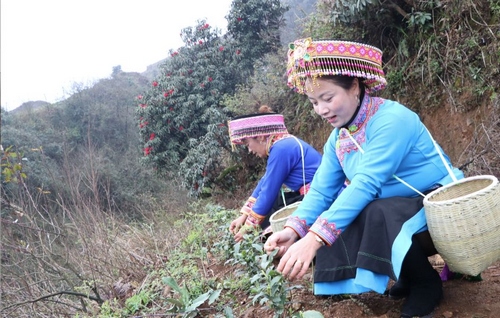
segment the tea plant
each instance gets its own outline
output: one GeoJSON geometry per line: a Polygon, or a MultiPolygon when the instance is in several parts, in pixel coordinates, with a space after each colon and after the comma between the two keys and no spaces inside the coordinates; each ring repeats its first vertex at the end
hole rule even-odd
{"type": "Polygon", "coordinates": [[[147,305],[151,302],[152,297],[149,291],[143,290],[137,294],[134,295],[126,300],[125,305],[125,310],[127,314],[133,314],[139,311],[140,310],[145,309],[147,305]]]}
{"type": "Polygon", "coordinates": [[[180,295],[180,298],[177,299],[173,298],[168,298],[165,300],[173,306],[167,312],[177,313],[181,313],[184,315],[182,317],[188,318],[195,317],[199,314],[198,307],[202,305],[206,300],[210,306],[219,296],[221,291],[222,290],[210,290],[194,299],[192,297],[191,292],[185,287],[187,286],[180,287],[174,279],[170,277],[165,277],[161,280],[170,287],[180,295]]]}

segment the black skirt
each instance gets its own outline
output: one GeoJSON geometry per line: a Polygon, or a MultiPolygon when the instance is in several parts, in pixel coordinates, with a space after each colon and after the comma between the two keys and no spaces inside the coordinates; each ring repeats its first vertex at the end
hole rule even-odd
{"type": "MultiPolygon", "coordinates": [[[[335,242],[330,246],[321,247],[317,252],[315,260],[314,282],[334,282],[354,278],[359,267],[375,273],[385,275],[395,280],[397,279],[391,259],[394,241],[400,233],[405,222],[409,220],[423,208],[423,197],[413,197],[415,198],[395,197],[375,200],[365,207],[353,222],[343,231],[335,242]]],[[[406,254],[407,250],[400,252],[406,254]]]]}

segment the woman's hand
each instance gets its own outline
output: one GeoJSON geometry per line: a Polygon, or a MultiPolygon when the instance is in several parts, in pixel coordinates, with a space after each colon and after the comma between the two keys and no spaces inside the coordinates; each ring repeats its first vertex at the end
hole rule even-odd
{"type": "Polygon", "coordinates": [[[279,257],[283,256],[287,250],[298,238],[296,232],[289,228],[285,228],[284,230],[274,233],[268,238],[264,246],[264,250],[269,256],[274,250],[279,249],[278,253],[275,256],[279,257]]]}
{"type": "MultiPolygon", "coordinates": [[[[310,232],[308,234],[288,248],[278,264],[277,271],[286,277],[291,280],[302,278],[307,271],[315,256],[317,251],[322,245],[315,238],[315,234],[310,232]]],[[[284,232],[282,231],[278,233],[284,232]]]]}
{"type": "Polygon", "coordinates": [[[233,234],[236,241],[236,242],[240,242],[243,238],[243,234],[245,234],[245,232],[242,227],[244,225],[247,218],[247,215],[243,214],[241,216],[231,222],[229,230],[233,234]]]}

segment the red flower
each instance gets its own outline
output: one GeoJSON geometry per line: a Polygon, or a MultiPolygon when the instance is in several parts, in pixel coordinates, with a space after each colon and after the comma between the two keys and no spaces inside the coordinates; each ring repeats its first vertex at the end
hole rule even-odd
{"type": "Polygon", "coordinates": [[[174,91],[174,89],[170,89],[169,92],[170,95],[172,95],[174,91]]]}
{"type": "Polygon", "coordinates": [[[179,126],[179,131],[181,131],[185,128],[182,126],[183,125],[179,126]]]}
{"type": "Polygon", "coordinates": [[[144,97],[142,95],[138,95],[137,98],[139,100],[140,100],[144,97]]]}
{"type": "Polygon", "coordinates": [[[169,93],[168,92],[164,92],[164,97],[168,97],[169,95],[169,93]]]}
{"type": "Polygon", "coordinates": [[[203,43],[203,41],[201,40],[199,40],[199,45],[202,45],[203,43]]]}
{"type": "Polygon", "coordinates": [[[206,84],[202,83],[199,85],[203,88],[206,86],[204,85],[206,84]]]}
{"type": "Polygon", "coordinates": [[[173,108],[171,107],[168,109],[171,111],[173,111],[173,108]]]}
{"type": "Polygon", "coordinates": [[[236,51],[237,56],[238,55],[242,52],[238,49],[236,51]]]}
{"type": "Polygon", "coordinates": [[[170,55],[173,57],[179,54],[176,50],[175,52],[174,52],[170,55]]]}
{"type": "Polygon", "coordinates": [[[220,50],[222,52],[224,49],[223,45],[222,47],[221,45],[219,48],[219,52],[220,50]]]}
{"type": "Polygon", "coordinates": [[[142,103],[138,105],[142,108],[146,108],[147,106],[148,105],[142,103]]]}
{"type": "Polygon", "coordinates": [[[213,78],[212,80],[212,77],[208,77],[208,81],[211,82],[212,82],[213,78]]]}
{"type": "Polygon", "coordinates": [[[243,20],[241,17],[238,17],[237,20],[239,22],[243,20]]]}
{"type": "Polygon", "coordinates": [[[194,71],[191,69],[190,69],[188,70],[188,74],[190,74],[194,71]]]}
{"type": "Polygon", "coordinates": [[[155,133],[151,133],[149,139],[149,140],[153,140],[155,137],[155,133]]]}
{"type": "Polygon", "coordinates": [[[144,149],[144,156],[146,156],[150,154],[152,150],[152,148],[153,147],[149,146],[145,148],[144,149]]]}
{"type": "Polygon", "coordinates": [[[209,24],[207,22],[204,26],[205,29],[209,27],[209,24]]]}
{"type": "Polygon", "coordinates": [[[158,82],[157,81],[153,81],[152,85],[155,87],[159,86],[158,85],[158,82]]]}

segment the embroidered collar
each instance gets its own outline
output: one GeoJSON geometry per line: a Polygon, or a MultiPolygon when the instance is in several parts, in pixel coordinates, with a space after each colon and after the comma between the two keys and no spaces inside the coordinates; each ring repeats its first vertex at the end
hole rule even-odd
{"type": "Polygon", "coordinates": [[[372,98],[367,94],[365,94],[355,117],[350,123],[347,128],[350,133],[353,134],[359,131],[361,128],[366,122],[368,117],[367,114],[371,113],[372,104],[372,98]]]}
{"type": "Polygon", "coordinates": [[[290,134],[281,134],[277,135],[272,135],[267,139],[266,152],[267,157],[269,154],[270,149],[276,142],[285,138],[288,138],[293,136],[290,134]]]}

